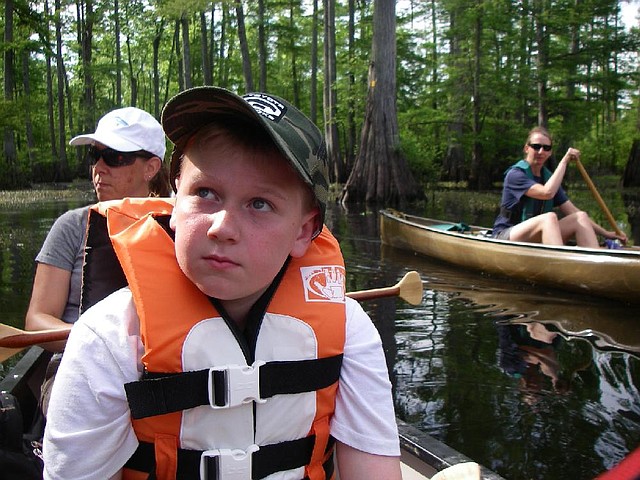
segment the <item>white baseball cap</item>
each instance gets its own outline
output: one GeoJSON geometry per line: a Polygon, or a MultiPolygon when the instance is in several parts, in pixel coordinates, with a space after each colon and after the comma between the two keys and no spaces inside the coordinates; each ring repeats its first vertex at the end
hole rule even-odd
{"type": "Polygon", "coordinates": [[[70,145],[76,146],[92,144],[98,142],[108,147],[121,152],[130,152],[143,150],[155,155],[163,161],[166,150],[165,136],[161,125],[152,115],[135,107],[126,107],[114,110],[106,114],[99,120],[95,133],[76,136],[70,141],[70,145]]]}

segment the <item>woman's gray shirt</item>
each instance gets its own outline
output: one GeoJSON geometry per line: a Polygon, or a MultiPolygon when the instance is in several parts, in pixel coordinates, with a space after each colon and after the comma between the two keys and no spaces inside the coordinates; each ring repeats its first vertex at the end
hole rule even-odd
{"type": "MultiPolygon", "coordinates": [[[[69,294],[62,320],[68,323],[73,323],[78,319],[81,298],[82,272],[84,257],[84,250],[89,206],[67,211],[58,217],[49,231],[40,251],[35,260],[40,263],[50,265],[71,272],[71,276],[69,288],[69,294]]],[[[53,284],[50,288],[57,288],[53,284]]]]}

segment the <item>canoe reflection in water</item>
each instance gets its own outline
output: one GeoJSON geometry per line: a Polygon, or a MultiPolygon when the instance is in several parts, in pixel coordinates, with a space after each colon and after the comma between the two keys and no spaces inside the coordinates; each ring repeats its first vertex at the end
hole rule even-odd
{"type": "Polygon", "coordinates": [[[549,330],[542,322],[528,322],[526,323],[495,323],[498,331],[500,365],[505,372],[519,380],[519,386],[523,394],[523,401],[532,406],[539,402],[540,396],[550,391],[549,383],[554,394],[566,394],[570,391],[572,381],[577,372],[588,368],[591,363],[590,347],[582,341],[563,343],[563,338],[558,332],[549,330]],[[563,347],[571,350],[570,355],[566,355],[562,358],[570,361],[571,365],[563,365],[560,358],[559,351],[563,347]]]}

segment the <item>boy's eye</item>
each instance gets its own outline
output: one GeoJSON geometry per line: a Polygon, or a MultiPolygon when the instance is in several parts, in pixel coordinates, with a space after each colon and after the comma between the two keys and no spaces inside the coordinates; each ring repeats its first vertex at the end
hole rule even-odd
{"type": "Polygon", "coordinates": [[[211,190],[207,188],[198,188],[196,191],[196,195],[201,198],[205,198],[204,199],[211,197],[213,194],[211,190]]]}
{"type": "Polygon", "coordinates": [[[262,211],[271,209],[271,207],[269,203],[262,199],[253,199],[251,203],[252,208],[256,210],[262,211]]]}

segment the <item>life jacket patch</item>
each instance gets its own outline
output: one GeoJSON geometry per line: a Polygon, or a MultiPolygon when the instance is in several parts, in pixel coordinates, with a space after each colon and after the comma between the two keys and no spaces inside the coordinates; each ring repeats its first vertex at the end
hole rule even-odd
{"type": "Polygon", "coordinates": [[[306,302],[320,302],[345,303],[345,267],[336,265],[326,265],[324,266],[315,266],[301,267],[300,269],[304,286],[305,298],[306,302]]]}

